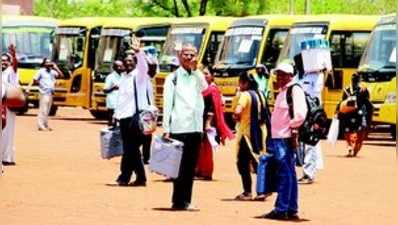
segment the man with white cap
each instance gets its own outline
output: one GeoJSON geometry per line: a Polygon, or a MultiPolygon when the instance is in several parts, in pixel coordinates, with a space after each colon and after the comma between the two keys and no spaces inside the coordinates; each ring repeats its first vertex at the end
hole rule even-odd
{"type": "Polygon", "coordinates": [[[277,189],[278,195],[276,200],[275,207],[271,212],[262,216],[264,218],[282,220],[291,220],[298,219],[298,187],[295,169],[295,162],[294,155],[298,140],[298,128],[303,124],[308,110],[306,103],[304,91],[297,85],[295,85],[294,76],[294,70],[292,65],[287,63],[281,63],[276,67],[275,71],[279,93],[276,98],[274,109],[271,116],[271,134],[272,138],[269,144],[269,152],[273,154],[277,167],[279,180],[277,189]],[[287,100],[287,94],[290,90],[293,106],[291,111],[287,100]]]}

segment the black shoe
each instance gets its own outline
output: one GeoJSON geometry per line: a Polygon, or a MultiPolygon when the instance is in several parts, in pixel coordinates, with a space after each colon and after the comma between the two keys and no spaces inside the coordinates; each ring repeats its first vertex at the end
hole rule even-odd
{"type": "Polygon", "coordinates": [[[267,219],[280,220],[287,220],[289,219],[287,213],[278,212],[274,210],[272,211],[267,214],[263,215],[263,218],[267,219]]]}
{"type": "Polygon", "coordinates": [[[144,187],[146,186],[146,181],[134,181],[134,182],[130,184],[130,186],[139,187],[141,186],[144,187]]]}
{"type": "Polygon", "coordinates": [[[2,164],[5,166],[14,166],[17,164],[14,162],[10,162],[2,161],[2,164]]]}
{"type": "Polygon", "coordinates": [[[289,220],[300,220],[299,215],[298,217],[297,213],[287,213],[287,216],[289,220]]]}

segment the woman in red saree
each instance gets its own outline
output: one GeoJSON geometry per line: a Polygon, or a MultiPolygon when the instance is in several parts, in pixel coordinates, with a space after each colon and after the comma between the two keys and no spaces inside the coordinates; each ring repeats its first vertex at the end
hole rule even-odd
{"type": "Polygon", "coordinates": [[[232,139],[234,136],[232,132],[225,122],[224,117],[224,111],[221,93],[220,91],[214,82],[214,78],[209,68],[207,67],[203,69],[203,73],[209,85],[207,89],[202,92],[204,99],[205,104],[204,117],[204,133],[200,150],[195,175],[196,173],[196,177],[201,178],[207,180],[212,180],[213,170],[214,170],[213,153],[213,148],[209,140],[207,132],[215,128],[217,134],[216,141],[224,144],[226,139],[232,139]]]}

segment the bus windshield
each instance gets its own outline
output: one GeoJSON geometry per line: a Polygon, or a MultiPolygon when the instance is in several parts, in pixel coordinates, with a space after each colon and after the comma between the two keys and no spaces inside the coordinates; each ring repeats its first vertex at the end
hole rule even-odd
{"type": "Polygon", "coordinates": [[[51,42],[51,36],[54,28],[46,27],[2,27],[2,52],[7,52],[7,47],[11,44],[16,45],[16,52],[20,68],[34,68],[39,66],[42,62],[43,58],[50,57],[52,49],[51,42]]]}
{"type": "Polygon", "coordinates": [[[318,38],[316,39],[322,38],[326,38],[327,29],[327,25],[313,25],[311,26],[299,26],[291,28],[287,37],[283,48],[279,57],[279,61],[287,59],[293,59],[294,57],[295,56],[301,52],[301,42],[302,42],[309,39],[318,38]]]}
{"type": "Polygon", "coordinates": [[[56,32],[53,60],[59,65],[61,70],[63,70],[64,74],[68,74],[68,71],[72,71],[77,68],[81,67],[83,64],[84,51],[84,47],[86,40],[85,34],[87,30],[84,28],[67,27],[69,28],[58,28],[56,32]]]}
{"type": "Polygon", "coordinates": [[[219,56],[216,63],[218,65],[222,64],[225,65],[248,66],[255,65],[262,38],[263,31],[263,27],[238,27],[227,30],[223,44],[221,48],[219,56]]]}
{"type": "Polygon", "coordinates": [[[162,71],[167,70],[172,57],[177,57],[177,51],[181,49],[182,45],[187,44],[191,44],[196,47],[198,51],[201,49],[202,40],[205,33],[205,27],[191,26],[189,27],[175,27],[171,29],[165,43],[164,42],[163,54],[160,58],[160,68],[162,71]]]}
{"type": "Polygon", "coordinates": [[[396,37],[397,39],[396,30],[396,24],[389,24],[387,25],[383,25],[376,27],[369,41],[368,47],[363,56],[360,65],[368,65],[377,69],[389,69],[387,68],[395,69],[397,60],[396,59],[396,37]]]}
{"type": "Polygon", "coordinates": [[[128,48],[130,40],[130,36],[132,31],[129,29],[103,29],[101,32],[101,36],[100,38],[96,56],[95,71],[102,75],[101,76],[109,74],[111,71],[112,64],[115,59],[123,60],[123,55],[128,48]]]}

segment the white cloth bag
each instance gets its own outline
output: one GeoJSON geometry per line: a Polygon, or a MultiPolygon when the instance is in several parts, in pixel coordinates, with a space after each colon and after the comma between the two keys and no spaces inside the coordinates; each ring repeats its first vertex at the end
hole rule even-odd
{"type": "Polygon", "coordinates": [[[171,139],[172,140],[166,140],[160,136],[156,136],[153,143],[151,147],[151,158],[149,162],[149,169],[153,172],[160,174],[169,178],[177,178],[179,174],[180,165],[183,152],[183,143],[179,141],[171,139]]]}
{"type": "Polygon", "coordinates": [[[327,140],[330,144],[335,145],[337,141],[339,133],[339,118],[338,120],[335,116],[332,120],[329,130],[329,132],[327,136],[327,140]]]}

